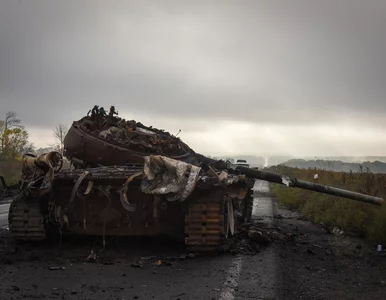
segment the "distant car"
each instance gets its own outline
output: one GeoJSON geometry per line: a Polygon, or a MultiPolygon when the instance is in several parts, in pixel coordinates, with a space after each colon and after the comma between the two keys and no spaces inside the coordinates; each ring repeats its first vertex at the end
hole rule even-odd
{"type": "Polygon", "coordinates": [[[236,159],[235,165],[246,167],[250,168],[249,167],[251,166],[247,163],[247,161],[242,159],[238,159],[237,161],[236,159]]]}

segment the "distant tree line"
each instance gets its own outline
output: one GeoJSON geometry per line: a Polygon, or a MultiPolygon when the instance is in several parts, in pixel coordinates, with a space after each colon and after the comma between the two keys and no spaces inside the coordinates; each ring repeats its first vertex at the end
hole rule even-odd
{"type": "Polygon", "coordinates": [[[321,160],[311,160],[294,159],[287,161],[280,164],[290,167],[304,169],[317,169],[329,171],[342,172],[348,172],[371,173],[386,173],[386,163],[380,162],[380,161],[357,163],[351,163],[339,161],[321,160]]]}

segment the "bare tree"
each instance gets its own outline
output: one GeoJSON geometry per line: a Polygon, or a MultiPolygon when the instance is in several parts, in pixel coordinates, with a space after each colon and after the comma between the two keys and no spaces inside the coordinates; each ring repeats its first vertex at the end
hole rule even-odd
{"type": "Polygon", "coordinates": [[[28,142],[23,148],[22,146],[22,153],[31,153],[36,152],[36,148],[34,144],[32,142],[28,142]]]}
{"type": "Polygon", "coordinates": [[[17,116],[16,112],[12,111],[11,111],[6,114],[5,123],[8,127],[9,128],[15,127],[19,128],[23,128],[25,127],[21,125],[21,121],[17,116]]]}
{"type": "Polygon", "coordinates": [[[64,139],[68,131],[68,127],[66,125],[62,124],[58,124],[53,130],[54,134],[55,142],[56,147],[63,156],[64,144],[64,139]]]}

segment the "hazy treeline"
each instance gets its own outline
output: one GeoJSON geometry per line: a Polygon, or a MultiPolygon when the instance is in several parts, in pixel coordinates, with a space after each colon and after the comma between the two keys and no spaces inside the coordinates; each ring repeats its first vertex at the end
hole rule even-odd
{"type": "Polygon", "coordinates": [[[321,160],[312,160],[296,159],[292,159],[281,164],[289,167],[305,169],[321,169],[330,171],[351,172],[349,171],[356,172],[363,172],[382,173],[386,173],[386,163],[378,161],[370,162],[369,161],[361,163],[351,163],[339,161],[321,160]]]}
{"type": "Polygon", "coordinates": [[[249,155],[227,156],[214,156],[206,155],[215,159],[229,160],[234,162],[238,159],[242,159],[247,160],[251,167],[257,167],[261,168],[265,166],[266,164],[269,166],[273,165],[277,165],[281,163],[290,159],[292,157],[288,156],[269,156],[263,157],[265,156],[249,155]]]}

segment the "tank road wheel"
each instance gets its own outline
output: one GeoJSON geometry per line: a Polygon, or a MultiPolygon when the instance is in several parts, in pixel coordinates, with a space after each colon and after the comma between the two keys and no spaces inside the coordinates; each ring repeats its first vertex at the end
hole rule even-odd
{"type": "Polygon", "coordinates": [[[253,195],[254,191],[251,189],[249,189],[245,198],[244,201],[243,200],[245,206],[242,208],[244,209],[243,214],[244,220],[242,221],[248,222],[251,220],[253,207],[253,195]]]}
{"type": "Polygon", "coordinates": [[[224,222],[224,206],[221,206],[220,203],[193,203],[189,205],[189,211],[185,218],[185,244],[189,251],[211,251],[218,250],[221,246],[225,238],[225,234],[226,222],[224,222]]]}
{"type": "Polygon", "coordinates": [[[235,209],[236,209],[237,220],[240,224],[241,223],[249,222],[251,220],[253,207],[253,195],[254,191],[252,189],[248,189],[248,190],[245,195],[245,196],[239,203],[235,209]]]}
{"type": "Polygon", "coordinates": [[[232,200],[224,199],[223,203],[196,203],[190,204],[188,213],[185,218],[185,244],[190,251],[212,251],[221,250],[226,239],[230,236],[234,234],[235,228],[233,203],[232,200]]]}
{"type": "Polygon", "coordinates": [[[11,203],[10,206],[8,218],[9,224],[9,228],[10,232],[15,240],[20,241],[40,241],[45,239],[46,237],[43,220],[44,220],[43,216],[40,211],[39,203],[37,202],[26,203],[25,198],[22,194],[18,194],[11,203]]]}
{"type": "Polygon", "coordinates": [[[233,202],[231,199],[228,199],[224,201],[223,209],[224,213],[223,212],[224,218],[224,238],[227,239],[232,236],[234,235],[235,229],[235,215],[234,211],[233,202]]]}

